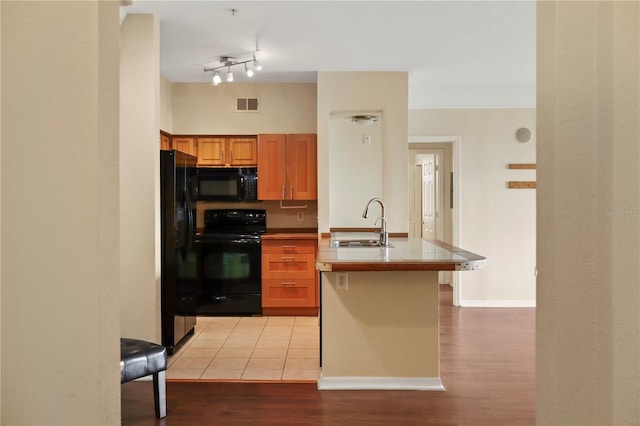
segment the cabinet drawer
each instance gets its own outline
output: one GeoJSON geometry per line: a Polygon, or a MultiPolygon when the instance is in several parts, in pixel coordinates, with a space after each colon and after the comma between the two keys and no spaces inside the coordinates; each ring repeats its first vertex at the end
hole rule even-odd
{"type": "Polygon", "coordinates": [[[310,253],[315,254],[317,244],[316,240],[294,240],[262,240],[262,253],[278,253],[287,254],[310,253]]]}
{"type": "Polygon", "coordinates": [[[262,276],[267,279],[276,278],[300,278],[315,279],[315,254],[277,254],[263,253],[262,258],[262,276]]]}
{"type": "Polygon", "coordinates": [[[315,279],[268,279],[262,281],[262,307],[312,307],[316,306],[316,302],[315,279]]]}

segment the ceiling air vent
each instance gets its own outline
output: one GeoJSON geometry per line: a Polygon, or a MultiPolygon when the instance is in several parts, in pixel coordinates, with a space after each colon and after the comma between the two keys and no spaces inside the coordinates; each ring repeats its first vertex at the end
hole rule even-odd
{"type": "Polygon", "coordinates": [[[258,98],[236,98],[236,112],[258,112],[258,98]]]}

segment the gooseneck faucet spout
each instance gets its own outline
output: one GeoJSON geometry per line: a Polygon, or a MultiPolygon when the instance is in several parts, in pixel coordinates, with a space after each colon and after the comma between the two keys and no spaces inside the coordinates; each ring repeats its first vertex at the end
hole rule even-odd
{"type": "Polygon", "coordinates": [[[381,215],[376,221],[375,223],[376,225],[379,219],[381,223],[380,232],[380,242],[381,246],[388,247],[389,245],[388,237],[388,233],[386,227],[386,222],[384,210],[384,203],[378,198],[371,198],[368,202],[363,212],[362,217],[367,219],[369,207],[372,202],[376,202],[380,204],[381,210],[381,215]]]}
{"type": "Polygon", "coordinates": [[[384,212],[384,205],[382,201],[378,198],[373,198],[368,201],[362,215],[363,218],[367,218],[368,214],[368,210],[371,203],[375,201],[379,203],[381,207],[381,214],[383,218],[385,217],[384,212]]]}

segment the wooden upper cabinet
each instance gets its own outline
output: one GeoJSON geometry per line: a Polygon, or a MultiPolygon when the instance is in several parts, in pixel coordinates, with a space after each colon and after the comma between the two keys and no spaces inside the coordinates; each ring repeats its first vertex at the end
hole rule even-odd
{"type": "Polygon", "coordinates": [[[171,150],[173,149],[171,135],[162,131],[160,133],[160,149],[163,150],[171,150]]]}
{"type": "Polygon", "coordinates": [[[280,200],[284,198],[285,178],[285,167],[286,135],[282,134],[262,134],[258,136],[258,200],[280,200]]]}
{"type": "Polygon", "coordinates": [[[198,145],[197,162],[198,166],[214,166],[225,167],[225,150],[226,138],[222,137],[198,137],[198,145]]]}
{"type": "Polygon", "coordinates": [[[257,166],[257,142],[255,137],[197,137],[198,151],[198,166],[223,167],[234,167],[257,166]]]}
{"type": "Polygon", "coordinates": [[[172,145],[174,150],[178,151],[195,156],[197,155],[198,149],[197,144],[197,140],[195,137],[175,136],[172,139],[172,145]]]}
{"type": "Polygon", "coordinates": [[[229,165],[234,167],[255,166],[257,165],[257,141],[255,137],[232,137],[228,139],[227,143],[229,155],[229,165]]]}
{"type": "Polygon", "coordinates": [[[258,200],[317,200],[317,146],[315,134],[263,134],[258,136],[258,200]]]}
{"type": "Polygon", "coordinates": [[[287,199],[300,200],[313,200],[317,199],[317,146],[315,134],[287,134],[286,171],[289,194],[285,194],[287,199]]]}

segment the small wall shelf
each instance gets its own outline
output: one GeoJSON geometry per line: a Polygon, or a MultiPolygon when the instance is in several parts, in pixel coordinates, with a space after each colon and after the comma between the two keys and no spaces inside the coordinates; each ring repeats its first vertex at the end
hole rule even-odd
{"type": "Polygon", "coordinates": [[[534,163],[510,163],[512,164],[508,164],[508,168],[511,169],[536,169],[536,164],[534,163]]]}
{"type": "Polygon", "coordinates": [[[535,189],[536,187],[536,182],[534,181],[509,181],[507,186],[511,189],[535,189]]]}

